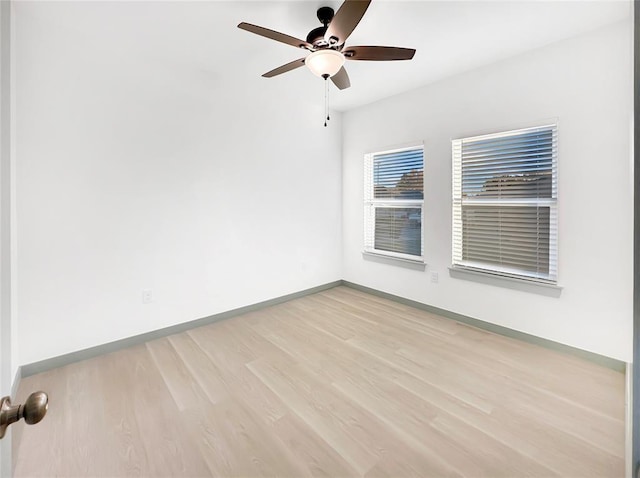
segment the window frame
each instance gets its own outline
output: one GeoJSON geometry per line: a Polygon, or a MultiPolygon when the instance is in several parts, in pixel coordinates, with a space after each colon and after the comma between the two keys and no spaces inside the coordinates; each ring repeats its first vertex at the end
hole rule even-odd
{"type": "Polygon", "coordinates": [[[363,254],[383,257],[413,263],[424,264],[424,252],[425,248],[424,239],[424,190],[425,184],[424,180],[425,164],[423,142],[417,142],[368,153],[364,154],[364,187],[363,254]],[[422,170],[423,176],[422,193],[422,199],[405,199],[375,198],[374,187],[374,160],[376,156],[418,150],[422,151],[422,170]],[[384,250],[375,248],[375,212],[376,208],[420,208],[420,256],[416,255],[384,250]]]}
{"type": "Polygon", "coordinates": [[[557,182],[558,178],[557,155],[557,145],[558,127],[557,122],[550,122],[536,126],[462,138],[452,139],[452,270],[466,271],[478,274],[511,279],[519,281],[555,286],[558,284],[558,205],[557,182]],[[475,143],[482,141],[515,137],[536,132],[550,131],[552,136],[551,141],[551,198],[539,198],[529,197],[500,199],[492,198],[464,197],[462,188],[463,178],[462,165],[464,144],[475,143]],[[549,208],[549,220],[548,273],[533,272],[511,267],[463,259],[463,231],[464,227],[463,208],[465,206],[526,207],[542,207],[549,208]]]}

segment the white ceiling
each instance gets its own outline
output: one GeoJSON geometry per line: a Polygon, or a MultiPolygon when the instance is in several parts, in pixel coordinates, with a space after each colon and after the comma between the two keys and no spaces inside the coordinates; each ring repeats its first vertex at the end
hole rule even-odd
{"type": "MultiPolygon", "coordinates": [[[[315,17],[316,8],[326,5],[337,9],[342,2],[333,0],[294,1],[126,2],[44,2],[18,1],[13,8],[17,16],[27,18],[48,28],[61,28],[78,36],[81,44],[94,49],[96,58],[124,59],[173,77],[176,81],[197,82],[202,86],[216,87],[233,84],[246,84],[253,88],[264,88],[269,95],[270,82],[276,82],[295,98],[299,91],[317,88],[318,95],[322,92],[322,81],[303,68],[271,79],[259,78],[262,73],[304,55],[304,51],[237,29],[236,25],[243,20],[304,39],[309,30],[321,25],[315,17]]],[[[363,19],[349,39],[346,45],[384,45],[416,48],[417,52],[412,62],[347,62],[352,87],[344,91],[332,90],[331,106],[343,111],[518,54],[628,18],[631,12],[631,1],[403,1],[373,0],[363,19]]]]}

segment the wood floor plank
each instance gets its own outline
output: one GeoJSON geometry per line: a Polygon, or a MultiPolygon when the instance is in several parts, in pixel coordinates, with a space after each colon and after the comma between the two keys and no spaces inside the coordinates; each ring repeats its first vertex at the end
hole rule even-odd
{"type": "Polygon", "coordinates": [[[148,467],[143,473],[155,476],[206,476],[211,472],[203,458],[198,452],[177,414],[175,403],[147,349],[142,345],[120,351],[110,356],[122,382],[120,389],[126,391],[129,399],[125,405],[132,410],[144,450],[148,467]]]}
{"type": "Polygon", "coordinates": [[[93,441],[85,439],[96,430],[105,429],[105,423],[102,403],[93,397],[103,396],[103,385],[98,376],[94,373],[92,365],[97,364],[99,360],[82,363],[75,363],[68,366],[66,371],[67,383],[67,399],[64,403],[64,415],[76,417],[74,421],[65,421],[64,434],[63,432],[67,453],[73,454],[74,460],[65,460],[68,466],[65,473],[71,476],[105,476],[104,470],[110,470],[111,465],[108,458],[100,452],[110,438],[102,435],[97,435],[93,441]]]}
{"type": "Polygon", "coordinates": [[[454,444],[480,462],[475,471],[470,470],[464,474],[469,475],[475,474],[496,477],[511,477],[516,476],[539,477],[559,477],[563,474],[554,471],[550,468],[532,458],[521,454],[517,450],[494,439],[485,433],[447,414],[439,414],[429,425],[439,432],[443,440],[454,444]]]}
{"type": "Polygon", "coordinates": [[[528,416],[539,422],[558,429],[622,459],[624,455],[624,437],[619,432],[622,424],[618,421],[607,417],[600,419],[582,408],[571,403],[548,395],[538,393],[530,388],[522,389],[513,386],[508,397],[505,397],[503,408],[515,411],[528,416]]]}
{"type": "MultiPolygon", "coordinates": [[[[249,369],[284,401],[287,406],[299,417],[319,434],[328,444],[341,453],[344,459],[359,473],[364,473],[376,463],[377,457],[374,450],[348,432],[350,428],[349,420],[357,420],[358,412],[354,411],[355,417],[346,418],[340,414],[332,413],[330,406],[326,403],[330,398],[325,387],[308,376],[305,381],[298,381],[291,373],[291,367],[281,367],[265,361],[255,361],[248,365],[249,369]]],[[[356,427],[360,426],[360,422],[356,422],[356,427]]]]}
{"type": "Polygon", "coordinates": [[[223,373],[219,370],[202,349],[186,332],[168,337],[169,342],[171,343],[189,371],[194,379],[205,393],[211,403],[217,403],[229,399],[231,394],[227,388],[223,378],[223,373]]]}
{"type": "Polygon", "coordinates": [[[209,400],[202,388],[189,370],[168,338],[163,338],[146,343],[146,346],[150,353],[167,387],[173,398],[175,405],[180,413],[190,408],[197,408],[209,400]]]}
{"type": "MultiPolygon", "coordinates": [[[[103,406],[104,422],[104,427],[101,433],[107,438],[104,447],[108,452],[101,455],[109,457],[105,475],[120,476],[143,476],[149,473],[151,468],[144,444],[145,437],[139,426],[135,411],[131,405],[131,400],[135,398],[128,387],[127,380],[123,378],[123,367],[125,373],[129,373],[129,366],[119,359],[120,355],[118,352],[98,357],[91,368],[103,385],[103,395],[92,399],[100,402],[103,406]]],[[[72,427],[74,422],[70,415],[67,420],[72,427]]]]}
{"type": "Polygon", "coordinates": [[[236,476],[240,477],[257,476],[307,476],[305,468],[295,459],[295,455],[278,440],[274,439],[264,422],[249,409],[243,401],[230,399],[214,405],[208,410],[208,418],[210,425],[208,429],[208,440],[216,444],[211,450],[219,454],[222,449],[225,456],[223,460],[217,460],[218,465],[225,464],[217,471],[223,476],[236,476]]]}
{"type": "Polygon", "coordinates": [[[308,475],[314,477],[336,477],[357,476],[356,470],[336,451],[332,448],[317,434],[315,430],[293,413],[289,413],[273,423],[274,432],[278,439],[283,442],[306,468],[308,475]]]}
{"type": "Polygon", "coordinates": [[[467,450],[451,443],[431,426],[431,422],[436,419],[438,415],[437,411],[427,403],[420,400],[406,391],[400,392],[396,390],[390,393],[383,389],[388,385],[382,380],[378,380],[375,384],[371,384],[366,381],[352,381],[347,380],[332,384],[335,388],[358,405],[380,420],[390,430],[402,438],[403,442],[420,454],[427,457],[431,463],[440,465],[441,469],[451,470],[462,476],[474,473],[484,474],[487,470],[482,467],[483,463],[467,450]]]}
{"type": "Polygon", "coordinates": [[[261,360],[249,364],[249,368],[285,399],[295,414],[308,424],[347,461],[360,474],[365,474],[386,458],[385,465],[398,469],[401,463],[420,463],[421,467],[427,475],[444,476],[456,476],[455,470],[435,456],[423,456],[413,450],[403,438],[384,425],[378,418],[333,389],[313,377],[306,368],[299,366],[281,366],[269,364],[261,360]]]}
{"type": "Polygon", "coordinates": [[[288,412],[288,408],[284,405],[282,399],[247,369],[246,355],[238,351],[237,344],[233,343],[232,339],[225,334],[205,329],[188,333],[201,348],[221,373],[225,386],[230,392],[232,397],[241,396],[244,401],[257,411],[262,419],[268,422],[272,422],[282,417],[288,412]],[[238,361],[234,363],[234,357],[238,361]]]}

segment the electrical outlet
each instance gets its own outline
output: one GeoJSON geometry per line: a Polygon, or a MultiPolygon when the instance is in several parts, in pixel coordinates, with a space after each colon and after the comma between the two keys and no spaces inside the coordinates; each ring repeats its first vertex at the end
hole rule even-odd
{"type": "Polygon", "coordinates": [[[434,283],[438,283],[439,279],[438,272],[433,272],[432,270],[430,277],[431,282],[434,283]]]}
{"type": "Polygon", "coordinates": [[[152,302],[153,300],[153,293],[151,289],[143,289],[142,292],[142,300],[143,304],[148,304],[152,302]]]}

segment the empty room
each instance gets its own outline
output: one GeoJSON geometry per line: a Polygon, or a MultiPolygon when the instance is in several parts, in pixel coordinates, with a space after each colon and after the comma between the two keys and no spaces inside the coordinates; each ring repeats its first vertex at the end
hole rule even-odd
{"type": "Polygon", "coordinates": [[[640,446],[634,379],[634,316],[634,294],[634,192],[634,99],[634,35],[638,36],[632,0],[573,1],[339,0],[255,1],[60,1],[0,0],[0,397],[0,474],[4,477],[174,476],[179,477],[636,477],[640,446]]]}

